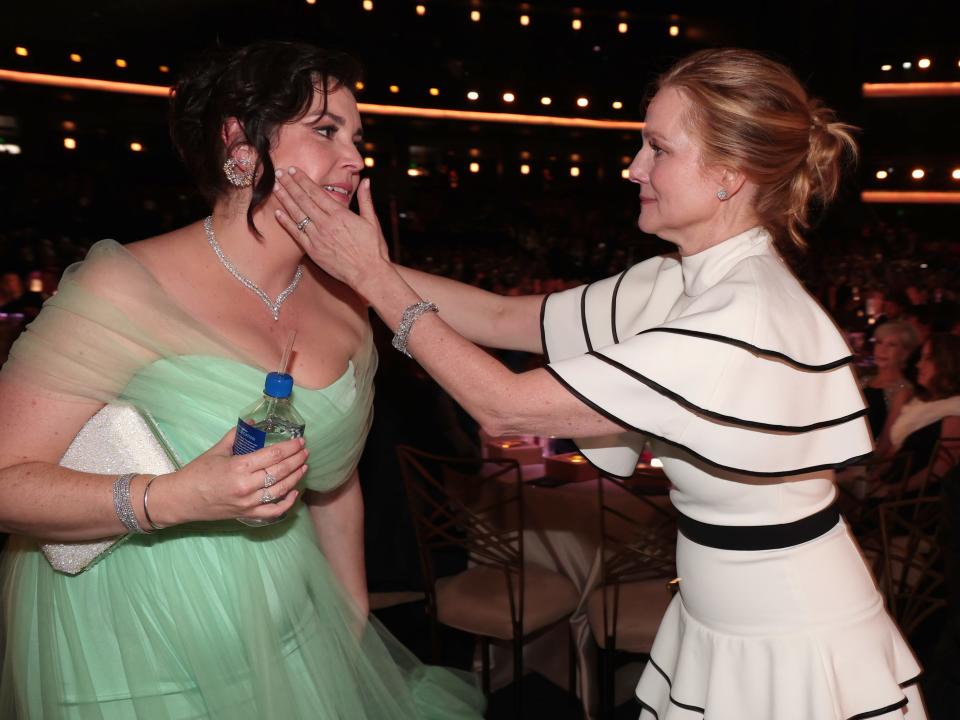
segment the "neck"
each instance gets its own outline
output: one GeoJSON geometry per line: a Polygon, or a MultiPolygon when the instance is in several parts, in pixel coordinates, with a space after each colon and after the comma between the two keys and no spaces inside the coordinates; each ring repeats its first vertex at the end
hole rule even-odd
{"type": "Polygon", "coordinates": [[[884,367],[878,367],[876,375],[877,381],[882,384],[887,384],[903,378],[902,374],[898,368],[891,366],[884,367]]]}
{"type": "Polygon", "coordinates": [[[269,295],[275,297],[288,286],[304,256],[303,250],[274,219],[269,200],[254,213],[254,223],[262,235],[257,236],[247,224],[246,205],[219,203],[213,208],[213,227],[215,238],[224,254],[239,272],[269,295]]]}
{"type": "Polygon", "coordinates": [[[716,211],[702,221],[685,229],[674,237],[660,236],[677,245],[681,256],[693,255],[715,246],[760,224],[759,219],[751,206],[753,192],[745,188],[727,201],[720,203],[716,211]]]}
{"type": "Polygon", "coordinates": [[[677,245],[681,256],[687,256],[694,255],[717,245],[758,225],[758,220],[744,218],[741,222],[733,224],[726,224],[720,227],[707,225],[698,232],[692,232],[681,238],[664,238],[677,245]]]}

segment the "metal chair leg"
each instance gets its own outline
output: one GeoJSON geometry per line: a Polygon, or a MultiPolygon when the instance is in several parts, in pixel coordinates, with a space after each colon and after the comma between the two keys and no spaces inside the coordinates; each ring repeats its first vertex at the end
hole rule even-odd
{"type": "Polygon", "coordinates": [[[482,691],[485,697],[489,697],[490,693],[490,645],[489,638],[483,636],[479,638],[481,651],[481,665],[482,691]]]}
{"type": "Polygon", "coordinates": [[[523,638],[521,633],[515,631],[513,641],[513,679],[515,698],[516,718],[523,718],[522,686],[523,666],[523,638]]]}

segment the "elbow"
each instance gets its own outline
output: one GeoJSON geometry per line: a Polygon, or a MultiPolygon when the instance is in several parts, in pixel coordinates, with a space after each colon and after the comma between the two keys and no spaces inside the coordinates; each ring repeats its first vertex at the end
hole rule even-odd
{"type": "Polygon", "coordinates": [[[484,433],[492,437],[498,437],[522,433],[521,424],[517,418],[511,414],[495,408],[488,408],[479,413],[476,419],[484,433]]]}

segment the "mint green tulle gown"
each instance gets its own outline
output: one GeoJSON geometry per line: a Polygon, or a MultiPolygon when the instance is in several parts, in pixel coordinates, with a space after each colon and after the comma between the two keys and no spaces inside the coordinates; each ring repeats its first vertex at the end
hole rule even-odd
{"type": "MultiPolygon", "coordinates": [[[[306,507],[299,502],[284,523],[253,529],[236,522],[198,523],[132,537],[83,573],[73,577],[53,570],[33,538],[11,537],[1,566],[3,663],[0,678],[0,719],[54,720],[316,719],[321,720],[463,719],[481,717],[484,700],[469,675],[422,665],[373,619],[362,619],[340,586],[318,544],[306,507]]],[[[260,393],[265,371],[178,306],[129,252],[111,241],[98,242],[85,262],[67,270],[59,292],[17,343],[3,372],[61,400],[131,403],[152,416],[178,458],[186,463],[207,450],[236,423],[236,413],[260,393]]],[[[368,337],[340,377],[325,388],[295,388],[294,402],[306,420],[306,441],[312,453],[305,487],[320,492],[333,490],[352,476],[370,423],[375,352],[368,337]]]]}

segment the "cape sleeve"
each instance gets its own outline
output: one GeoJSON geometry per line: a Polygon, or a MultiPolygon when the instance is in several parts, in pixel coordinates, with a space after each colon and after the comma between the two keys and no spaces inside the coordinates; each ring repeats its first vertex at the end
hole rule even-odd
{"type": "Polygon", "coordinates": [[[690,301],[674,319],[665,319],[684,292],[678,262],[658,257],[607,280],[549,296],[543,304],[542,331],[551,374],[574,395],[630,432],[599,438],[582,438],[577,441],[586,458],[608,473],[628,477],[636,465],[640,435],[658,439],[718,468],[748,475],[785,476],[851,464],[872,451],[862,396],[851,368],[849,351],[832,322],[788,272],[762,259],[745,260],[727,279],[690,301]]]}

